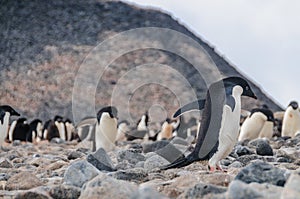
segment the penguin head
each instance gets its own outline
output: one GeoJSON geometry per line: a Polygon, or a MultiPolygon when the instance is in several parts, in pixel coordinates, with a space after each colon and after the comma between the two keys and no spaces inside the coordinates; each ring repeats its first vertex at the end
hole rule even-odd
{"type": "Polygon", "coordinates": [[[99,110],[97,114],[97,120],[99,124],[101,118],[104,113],[107,113],[108,114],[110,118],[117,118],[117,114],[118,112],[116,108],[117,107],[112,106],[109,106],[105,107],[99,110]]]}
{"type": "Polygon", "coordinates": [[[290,105],[294,110],[298,109],[298,103],[295,101],[291,101],[289,105],[288,104],[288,108],[290,105]]]}
{"type": "Polygon", "coordinates": [[[242,92],[241,95],[243,96],[247,96],[252,98],[257,99],[256,95],[255,95],[250,86],[248,82],[244,79],[240,77],[230,77],[223,79],[224,86],[226,90],[226,94],[229,90],[231,94],[233,90],[236,86],[240,86],[242,88],[242,92]]]}
{"type": "Polygon", "coordinates": [[[62,117],[58,115],[57,115],[54,117],[54,121],[57,122],[62,122],[63,121],[63,117],[62,117]]]}
{"type": "Polygon", "coordinates": [[[8,114],[9,112],[11,116],[20,116],[20,114],[14,110],[11,106],[7,105],[2,105],[4,106],[0,106],[0,111],[4,113],[8,112],[8,114]]]}
{"type": "Polygon", "coordinates": [[[17,121],[17,123],[22,124],[20,123],[25,124],[27,123],[27,119],[23,117],[21,119],[20,117],[17,121]]]}

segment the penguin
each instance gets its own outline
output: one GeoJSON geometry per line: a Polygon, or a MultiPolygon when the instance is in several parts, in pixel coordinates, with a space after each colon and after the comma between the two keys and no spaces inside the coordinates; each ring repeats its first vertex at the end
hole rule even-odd
{"type": "Polygon", "coordinates": [[[270,139],[273,136],[274,118],[273,112],[266,106],[261,107],[263,108],[256,108],[251,110],[250,114],[245,120],[242,125],[240,129],[240,134],[238,140],[238,141],[242,141],[247,139],[252,140],[257,138],[260,137],[260,138],[265,137],[270,139]]]}
{"type": "Polygon", "coordinates": [[[44,123],[42,133],[42,140],[47,140],[48,134],[48,128],[51,122],[52,122],[51,118],[50,120],[48,120],[44,123]]]}
{"type": "Polygon", "coordinates": [[[150,136],[151,137],[155,137],[155,135],[149,135],[149,130],[148,126],[149,122],[149,116],[147,110],[143,116],[139,119],[136,126],[136,130],[134,130],[125,135],[128,141],[132,141],[136,139],[141,139],[148,140],[150,136]]]}
{"type": "Polygon", "coordinates": [[[100,149],[98,148],[102,148],[106,151],[110,151],[113,150],[115,146],[115,142],[117,134],[117,112],[118,114],[116,107],[111,106],[107,106],[99,110],[97,114],[97,119],[95,137],[95,142],[96,150],[100,149]]]}
{"type": "Polygon", "coordinates": [[[66,134],[66,139],[67,141],[71,141],[77,139],[78,139],[78,137],[75,132],[75,128],[71,120],[67,118],[68,119],[65,119],[63,123],[64,123],[65,130],[66,134]]]}
{"type": "Polygon", "coordinates": [[[0,146],[2,146],[8,133],[9,123],[10,116],[20,116],[20,114],[14,110],[11,106],[7,105],[4,105],[0,106],[0,146]]]}
{"type": "Polygon", "coordinates": [[[36,119],[32,121],[31,121],[29,125],[29,127],[30,127],[26,137],[26,141],[31,142],[32,142],[36,143],[41,141],[42,139],[42,130],[43,126],[42,125],[42,121],[40,119],[36,119]]]}
{"type": "Polygon", "coordinates": [[[26,141],[27,141],[27,135],[29,131],[30,127],[28,123],[26,118],[20,118],[18,119],[12,123],[11,128],[9,130],[9,141],[11,142],[15,140],[26,141]]]}
{"type": "Polygon", "coordinates": [[[148,130],[148,128],[149,116],[147,110],[146,112],[141,118],[138,122],[137,125],[137,130],[140,131],[148,130]]]}
{"type": "MultiPolygon", "coordinates": [[[[48,120],[45,125],[44,128],[44,133],[45,131],[44,137],[45,135],[46,140],[50,141],[54,138],[60,138],[60,133],[58,127],[59,126],[60,126],[58,121],[52,120],[48,120]]],[[[57,119],[59,118],[54,118],[57,119]]]]}
{"type": "Polygon", "coordinates": [[[159,141],[164,139],[167,140],[172,138],[173,136],[173,127],[172,122],[170,118],[167,118],[163,124],[161,128],[161,132],[159,132],[157,139],[159,141]]]}
{"type": "Polygon", "coordinates": [[[122,120],[124,121],[119,122],[118,126],[118,130],[116,138],[116,141],[119,142],[126,141],[126,133],[127,135],[130,130],[129,127],[130,123],[126,120],[122,120]]]}
{"type": "Polygon", "coordinates": [[[282,136],[295,137],[296,134],[300,132],[300,115],[298,103],[295,101],[291,101],[286,110],[284,114],[283,120],[282,123],[282,136]]]}
{"type": "Polygon", "coordinates": [[[63,117],[62,117],[58,115],[57,114],[54,118],[54,121],[57,128],[59,132],[59,136],[62,140],[66,141],[67,140],[66,137],[65,125],[63,121],[63,117]]]}
{"type": "Polygon", "coordinates": [[[164,171],[165,169],[182,167],[190,164],[196,161],[204,160],[208,160],[208,167],[211,172],[213,172],[217,169],[223,170],[220,166],[219,161],[229,155],[238,139],[239,127],[241,108],[241,96],[246,96],[257,99],[250,86],[247,81],[240,77],[228,77],[214,83],[209,86],[206,95],[206,99],[200,99],[184,106],[174,113],[174,117],[176,117],[187,111],[194,109],[203,110],[202,114],[201,123],[197,138],[197,142],[192,152],[186,157],[183,155],[172,163],[161,167],[164,171]]]}

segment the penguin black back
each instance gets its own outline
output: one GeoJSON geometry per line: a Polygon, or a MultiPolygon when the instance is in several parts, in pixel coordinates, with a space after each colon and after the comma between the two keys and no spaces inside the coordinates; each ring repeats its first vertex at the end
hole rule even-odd
{"type": "Polygon", "coordinates": [[[12,136],[13,140],[27,141],[26,140],[26,138],[30,128],[29,126],[30,125],[26,123],[27,121],[27,119],[25,118],[19,118],[17,121],[15,128],[13,130],[13,138],[12,136]]]}

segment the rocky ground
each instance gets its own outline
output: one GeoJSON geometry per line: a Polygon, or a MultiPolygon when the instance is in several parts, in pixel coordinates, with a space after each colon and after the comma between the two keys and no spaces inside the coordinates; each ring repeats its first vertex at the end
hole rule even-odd
{"type": "Polygon", "coordinates": [[[0,198],[100,198],[148,198],[244,198],[297,198],[300,194],[300,158],[300,136],[293,139],[275,138],[269,141],[261,139],[239,143],[229,157],[221,161],[224,170],[211,173],[207,170],[207,162],[197,162],[183,168],[161,171],[157,167],[169,162],[159,154],[158,150],[171,145],[180,148],[188,148],[188,142],[180,138],[172,141],[145,142],[137,141],[119,143],[115,150],[107,153],[103,149],[93,152],[76,142],[63,142],[59,140],[50,143],[44,142],[38,144],[22,143],[16,141],[12,144],[8,144],[2,147],[0,155],[0,183],[1,189],[0,198]]]}

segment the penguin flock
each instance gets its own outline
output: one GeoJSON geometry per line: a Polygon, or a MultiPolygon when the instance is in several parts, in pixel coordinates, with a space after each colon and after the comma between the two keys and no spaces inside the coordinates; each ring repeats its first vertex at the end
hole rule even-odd
{"type": "Polygon", "coordinates": [[[147,141],[171,140],[176,137],[181,137],[185,139],[191,139],[194,143],[193,150],[189,154],[178,157],[174,162],[160,167],[161,170],[186,166],[196,161],[208,160],[208,167],[210,171],[221,170],[220,161],[228,156],[232,151],[237,142],[259,138],[266,138],[271,139],[274,135],[289,137],[294,137],[300,133],[300,113],[298,104],[295,100],[289,104],[285,112],[278,112],[274,113],[269,109],[267,105],[253,109],[249,112],[242,110],[241,104],[242,96],[258,99],[257,98],[247,81],[240,77],[227,77],[210,85],[204,99],[199,99],[183,106],[176,111],[173,116],[174,119],[166,118],[163,123],[152,123],[147,111],[143,114],[138,122],[133,126],[126,120],[118,121],[118,111],[116,107],[112,106],[105,106],[98,111],[97,115],[84,118],[75,126],[70,119],[59,116],[58,115],[44,123],[39,119],[35,119],[29,122],[23,117],[17,118],[10,123],[10,119],[21,115],[9,105],[0,106],[0,144],[2,147],[5,142],[10,143],[15,140],[36,143],[58,139],[65,141],[71,141],[75,140],[79,143],[89,143],[92,151],[102,148],[108,151],[114,150],[118,143],[129,142],[137,139],[147,141]],[[193,118],[186,123],[183,118],[185,113],[192,110],[201,110],[200,120],[193,118]],[[274,133],[276,130],[280,132],[280,135],[274,133]]]}

